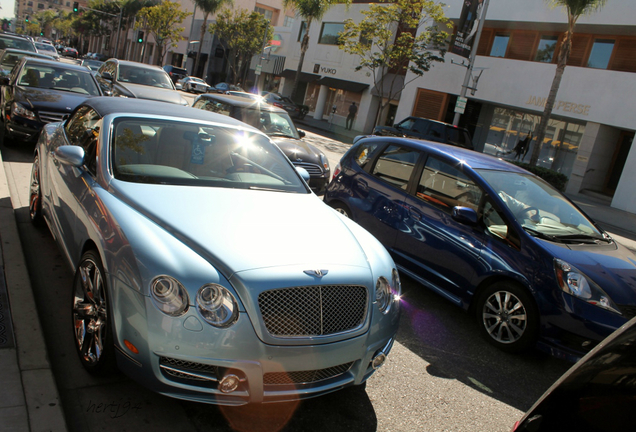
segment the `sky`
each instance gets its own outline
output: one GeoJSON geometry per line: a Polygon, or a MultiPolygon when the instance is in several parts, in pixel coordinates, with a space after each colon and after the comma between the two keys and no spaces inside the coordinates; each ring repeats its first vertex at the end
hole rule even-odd
{"type": "Polygon", "coordinates": [[[2,8],[0,11],[0,18],[11,17],[15,16],[14,15],[15,5],[15,0],[0,0],[0,5],[2,8]]]}

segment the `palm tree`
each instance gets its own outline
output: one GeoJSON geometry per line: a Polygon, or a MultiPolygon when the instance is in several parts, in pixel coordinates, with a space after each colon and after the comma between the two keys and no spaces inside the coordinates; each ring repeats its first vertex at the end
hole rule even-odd
{"type": "Polygon", "coordinates": [[[301,42],[301,53],[292,90],[292,99],[295,98],[303,64],[305,55],[309,45],[309,33],[312,20],[320,21],[329,8],[336,4],[350,4],[351,0],[284,0],[283,5],[287,8],[291,7],[295,10],[297,14],[305,20],[306,24],[303,38],[301,42]]]}
{"type": "MultiPolygon", "coordinates": [[[[203,42],[207,26],[207,22],[209,15],[216,13],[224,4],[232,4],[234,0],[194,0],[195,6],[204,11],[204,18],[203,22],[201,26],[200,36],[197,54],[193,71],[193,75],[197,74],[203,42]]],[[[194,14],[192,19],[194,20],[194,14]]]]}
{"type": "Polygon", "coordinates": [[[545,0],[553,7],[561,7],[566,10],[568,17],[568,27],[561,43],[558,55],[556,72],[552,84],[545,106],[541,121],[536,134],[536,143],[533,150],[529,164],[532,166],[536,165],[544,139],[548,122],[551,115],[564,71],[571,52],[574,28],[578,19],[583,15],[588,15],[604,6],[607,0],[545,0]]]}

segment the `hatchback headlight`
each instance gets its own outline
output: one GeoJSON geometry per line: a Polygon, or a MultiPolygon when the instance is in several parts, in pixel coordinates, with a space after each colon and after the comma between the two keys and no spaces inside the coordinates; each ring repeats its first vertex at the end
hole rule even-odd
{"type": "Polygon", "coordinates": [[[565,292],[583,300],[589,303],[603,308],[619,314],[621,313],[616,305],[605,291],[588,277],[575,267],[564,261],[559,259],[555,259],[554,264],[555,272],[560,289],[565,292]]]}
{"type": "Polygon", "coordinates": [[[35,113],[30,110],[26,108],[22,105],[16,102],[14,102],[12,106],[12,110],[13,114],[22,117],[32,120],[37,120],[35,113]]]}
{"type": "Polygon", "coordinates": [[[177,280],[169,276],[159,276],[153,280],[151,287],[151,295],[154,303],[164,314],[171,316],[180,316],[188,310],[189,299],[187,292],[181,283],[177,280]]]}
{"type": "Polygon", "coordinates": [[[231,292],[223,286],[215,284],[207,284],[200,288],[197,294],[196,301],[198,311],[205,321],[214,326],[222,328],[231,326],[238,318],[238,304],[235,298],[231,292]]]}

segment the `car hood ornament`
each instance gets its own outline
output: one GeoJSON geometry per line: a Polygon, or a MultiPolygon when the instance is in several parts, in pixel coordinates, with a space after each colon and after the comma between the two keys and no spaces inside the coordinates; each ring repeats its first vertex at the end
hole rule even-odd
{"type": "Polygon", "coordinates": [[[328,270],[323,269],[321,270],[304,270],[304,273],[311,276],[315,276],[319,278],[325,276],[328,272],[328,270]]]}

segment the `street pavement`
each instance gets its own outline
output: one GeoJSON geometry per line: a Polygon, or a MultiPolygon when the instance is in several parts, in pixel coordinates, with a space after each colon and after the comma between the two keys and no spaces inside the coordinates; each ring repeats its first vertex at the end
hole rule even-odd
{"type": "MultiPolygon", "coordinates": [[[[2,253],[0,272],[0,431],[34,432],[47,431],[68,431],[50,364],[24,258],[15,218],[15,209],[28,207],[28,197],[21,192],[29,181],[28,174],[12,172],[10,164],[5,164],[0,155],[0,234],[2,253]]],[[[636,215],[612,208],[604,197],[586,194],[569,195],[578,205],[621,243],[636,252],[636,215]]],[[[298,122],[300,128],[307,131],[307,140],[324,149],[333,167],[347,149],[357,133],[319,120],[305,119],[298,122]]],[[[406,430],[399,427],[399,411],[415,403],[422,409],[421,401],[405,401],[405,405],[392,413],[376,413],[378,419],[394,419],[393,430],[406,430]]],[[[462,409],[477,412],[481,407],[471,405],[469,398],[462,404],[462,409]]],[[[501,415],[505,422],[510,421],[508,412],[493,412],[485,414],[501,415]]],[[[414,354],[409,349],[395,348],[404,351],[393,355],[409,356],[414,354]]],[[[372,399],[382,398],[385,392],[376,393],[368,390],[372,399]]],[[[380,374],[390,374],[390,362],[387,369],[380,374]]],[[[419,385],[415,376],[410,385],[419,385]]],[[[385,389],[389,392],[400,389],[385,389]]]]}

